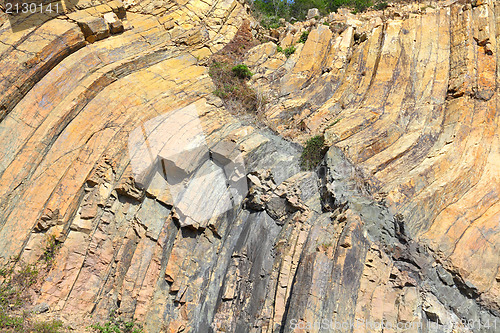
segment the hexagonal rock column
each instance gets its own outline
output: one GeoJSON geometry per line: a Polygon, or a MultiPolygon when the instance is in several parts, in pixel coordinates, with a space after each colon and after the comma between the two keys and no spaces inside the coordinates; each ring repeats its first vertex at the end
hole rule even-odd
{"type": "Polygon", "coordinates": [[[198,117],[198,113],[194,104],[157,117],[146,122],[132,131],[129,137],[129,153],[133,173],[137,185],[146,189],[162,201],[172,205],[179,220],[181,227],[204,228],[208,225],[209,220],[222,214],[236,205],[240,204],[247,192],[246,174],[243,159],[238,148],[233,142],[221,141],[213,147],[209,148],[206,142],[204,132],[198,117]]]}

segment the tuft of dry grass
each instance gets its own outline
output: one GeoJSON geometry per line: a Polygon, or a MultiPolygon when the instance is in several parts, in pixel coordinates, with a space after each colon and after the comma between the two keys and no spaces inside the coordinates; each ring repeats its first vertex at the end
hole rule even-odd
{"type": "Polygon", "coordinates": [[[39,261],[33,264],[24,263],[19,257],[13,257],[5,264],[0,267],[0,332],[15,332],[57,333],[67,332],[67,330],[62,322],[58,320],[40,321],[36,320],[32,314],[31,303],[33,294],[36,294],[39,290],[43,276],[49,272],[59,246],[54,236],[47,237],[47,242],[43,253],[39,261]]]}
{"type": "Polygon", "coordinates": [[[210,65],[209,73],[217,89],[213,93],[224,101],[227,108],[234,113],[238,113],[238,111],[243,110],[249,112],[256,112],[258,103],[258,97],[254,90],[247,85],[245,77],[241,77],[232,70],[235,67],[223,62],[212,62],[210,65]]]}

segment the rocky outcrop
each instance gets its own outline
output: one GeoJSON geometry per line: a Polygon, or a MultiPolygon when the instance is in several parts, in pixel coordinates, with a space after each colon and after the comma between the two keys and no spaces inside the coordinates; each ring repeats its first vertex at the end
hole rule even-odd
{"type": "Polygon", "coordinates": [[[248,61],[258,74],[254,78],[255,87],[269,92],[269,98],[273,99],[265,113],[271,127],[284,136],[302,143],[312,135],[324,133],[328,142],[341,148],[367,181],[371,192],[378,201],[386,203],[393,214],[402,214],[407,234],[421,244],[426,244],[435,257],[449,270],[463,278],[480,293],[475,296],[499,312],[497,300],[499,259],[498,252],[499,190],[499,155],[497,97],[497,60],[498,2],[485,1],[471,5],[457,2],[423,8],[413,5],[355,16],[346,12],[332,15],[315,24],[313,20],[281,28],[280,42],[287,45],[304,31],[310,31],[305,44],[297,44],[297,51],[287,59],[273,49],[270,44],[262,45],[249,52],[248,61]]]}
{"type": "Polygon", "coordinates": [[[269,129],[248,117],[229,113],[223,101],[215,96],[206,60],[229,43],[245,20],[251,21],[254,36],[267,35],[250,16],[248,6],[237,1],[146,1],[80,2],[70,13],[21,29],[12,29],[13,19],[0,14],[0,60],[2,64],[0,117],[0,257],[20,256],[23,261],[36,262],[43,254],[49,236],[55,236],[60,247],[32,302],[42,318],[61,318],[80,332],[93,322],[107,319],[112,313],[144,323],[145,332],[324,332],[336,330],[350,332],[496,332],[500,325],[499,282],[499,119],[497,111],[497,34],[498,6],[497,2],[441,3],[436,8],[413,5],[353,16],[347,11],[279,28],[273,32],[282,48],[295,44],[296,50],[288,59],[273,41],[255,46],[242,57],[255,74],[249,84],[269,102],[257,116],[269,129]],[[299,165],[300,145],[314,134],[324,134],[331,148],[316,171],[302,171],[299,165]],[[306,43],[299,43],[303,31],[309,31],[306,43]]]}

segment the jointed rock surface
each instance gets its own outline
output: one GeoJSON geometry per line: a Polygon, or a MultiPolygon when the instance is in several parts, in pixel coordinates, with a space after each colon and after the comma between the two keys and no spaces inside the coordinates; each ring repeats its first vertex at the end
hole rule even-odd
{"type": "MultiPolygon", "coordinates": [[[[42,318],[60,318],[80,332],[93,322],[106,320],[112,312],[143,323],[145,332],[293,332],[295,323],[360,322],[423,323],[409,332],[498,332],[500,328],[500,125],[498,88],[500,1],[444,1],[428,7],[413,3],[355,15],[346,10],[266,31],[254,19],[248,6],[240,1],[82,1],[69,13],[14,30],[15,20],[0,12],[0,262],[17,255],[25,263],[40,260],[50,234],[60,243],[53,265],[33,298],[33,306],[43,304],[42,318]],[[181,108],[196,108],[205,143],[199,169],[178,156],[168,160],[185,175],[209,175],[193,195],[192,206],[181,209],[158,175],[139,183],[129,151],[133,131],[181,108]],[[233,39],[241,27],[249,28],[258,43],[241,57],[254,74],[247,84],[266,102],[254,115],[229,113],[227,103],[214,95],[215,86],[209,74],[210,59],[233,39]],[[201,222],[195,219],[212,214],[215,209],[194,199],[224,196],[228,188],[214,186],[240,156],[244,162],[245,197],[226,212],[201,222]],[[314,135],[323,135],[330,148],[317,171],[300,170],[301,145],[314,135]],[[471,328],[460,324],[463,318],[491,325],[471,328]],[[277,50],[277,42],[284,49],[293,45],[297,49],[288,58],[277,50]],[[196,217],[182,218],[185,211],[197,211],[196,217]],[[309,33],[305,43],[298,42],[305,30],[309,33]]],[[[361,325],[341,332],[383,332],[361,325]]],[[[317,326],[303,332],[329,332],[317,326]]]]}

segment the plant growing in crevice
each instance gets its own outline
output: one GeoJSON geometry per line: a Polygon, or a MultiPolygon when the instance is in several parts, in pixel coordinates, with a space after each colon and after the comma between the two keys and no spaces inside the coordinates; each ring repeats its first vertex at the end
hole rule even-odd
{"type": "Polygon", "coordinates": [[[300,160],[300,165],[303,170],[311,170],[317,167],[323,158],[327,151],[328,147],[325,146],[325,140],[323,135],[317,135],[307,140],[306,145],[301,155],[300,160]]]}
{"type": "Polygon", "coordinates": [[[290,46],[284,50],[284,53],[287,58],[289,58],[294,52],[295,54],[296,49],[297,48],[293,45],[290,46]]]}
{"type": "Polygon", "coordinates": [[[110,320],[102,324],[98,323],[91,325],[89,328],[93,329],[94,332],[99,333],[142,333],[143,331],[142,325],[138,324],[134,321],[126,321],[121,318],[117,317],[116,316],[113,310],[110,315],[110,320]]]}
{"type": "Polygon", "coordinates": [[[244,80],[245,79],[250,79],[253,75],[253,74],[250,70],[246,64],[241,64],[237,65],[232,68],[232,72],[240,79],[244,80]]]}
{"type": "Polygon", "coordinates": [[[288,58],[296,51],[296,47],[293,45],[290,46],[284,49],[280,46],[277,46],[277,52],[283,52],[287,59],[288,58]]]}
{"type": "Polygon", "coordinates": [[[301,36],[298,42],[301,43],[305,43],[307,40],[309,35],[309,31],[305,31],[303,32],[302,32],[301,36]]]}
{"type": "Polygon", "coordinates": [[[54,262],[55,256],[60,246],[59,242],[57,240],[55,235],[49,235],[46,240],[46,243],[44,251],[41,258],[45,263],[47,267],[46,268],[50,269],[52,266],[54,262]]]}
{"type": "Polygon", "coordinates": [[[210,57],[207,64],[209,67],[209,74],[215,87],[213,94],[222,99],[227,110],[233,114],[240,114],[242,110],[251,113],[258,113],[262,102],[257,93],[247,82],[253,75],[247,65],[243,63],[244,56],[248,50],[255,46],[257,42],[252,34],[249,21],[245,20],[233,39],[224,47],[210,57]]]}
{"type": "Polygon", "coordinates": [[[216,89],[213,94],[225,101],[228,108],[232,108],[236,112],[237,110],[242,108],[249,112],[256,112],[258,107],[258,97],[254,90],[249,87],[246,82],[253,75],[246,64],[241,64],[232,67],[229,63],[213,61],[209,68],[209,74],[216,87],[216,89]]]}
{"type": "Polygon", "coordinates": [[[343,119],[341,118],[339,118],[337,119],[327,126],[326,129],[328,129],[332,127],[338,123],[343,119]]]}

